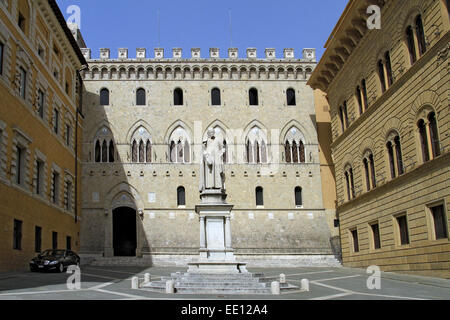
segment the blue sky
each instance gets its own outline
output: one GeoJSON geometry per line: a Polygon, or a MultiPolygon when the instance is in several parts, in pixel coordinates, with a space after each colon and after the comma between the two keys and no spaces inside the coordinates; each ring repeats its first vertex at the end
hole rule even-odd
{"type": "Polygon", "coordinates": [[[221,57],[227,57],[227,50],[231,45],[229,14],[231,9],[232,23],[232,44],[239,49],[239,57],[245,57],[247,47],[254,47],[258,49],[258,57],[264,57],[264,48],[276,48],[277,57],[283,57],[283,48],[294,48],[296,58],[301,58],[302,48],[316,48],[319,59],[324,51],[323,47],[349,0],[185,0],[156,1],[146,0],[56,0],[67,20],[70,15],[66,12],[69,5],[78,5],[81,10],[81,30],[88,47],[92,49],[93,58],[99,57],[99,48],[111,48],[111,57],[117,57],[117,48],[129,48],[129,58],[135,58],[135,49],[139,47],[147,47],[147,57],[154,57],[153,48],[158,47],[158,9],[160,20],[160,46],[164,48],[166,57],[172,57],[172,48],[180,46],[183,50],[183,57],[190,58],[190,48],[199,47],[203,58],[209,57],[209,47],[219,47],[221,57]]]}

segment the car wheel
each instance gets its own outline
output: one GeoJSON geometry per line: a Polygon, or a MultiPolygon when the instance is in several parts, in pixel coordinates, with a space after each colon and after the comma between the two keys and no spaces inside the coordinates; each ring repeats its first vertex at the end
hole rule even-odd
{"type": "Polygon", "coordinates": [[[64,267],[63,263],[60,263],[59,268],[60,273],[63,273],[64,271],[64,267]]]}

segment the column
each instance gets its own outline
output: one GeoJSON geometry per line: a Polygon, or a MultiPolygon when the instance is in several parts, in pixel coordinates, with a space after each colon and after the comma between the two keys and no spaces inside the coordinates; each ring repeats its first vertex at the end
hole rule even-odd
{"type": "Polygon", "coordinates": [[[427,118],[425,121],[427,144],[427,146],[429,155],[429,159],[432,160],[434,158],[433,147],[433,142],[431,136],[431,132],[430,123],[427,118]]]}
{"type": "Polygon", "coordinates": [[[200,248],[202,249],[206,248],[206,243],[205,226],[205,217],[200,217],[200,248]]]}
{"type": "Polygon", "coordinates": [[[231,235],[231,225],[230,218],[229,216],[225,218],[225,246],[227,249],[231,249],[232,248],[231,235]]]}

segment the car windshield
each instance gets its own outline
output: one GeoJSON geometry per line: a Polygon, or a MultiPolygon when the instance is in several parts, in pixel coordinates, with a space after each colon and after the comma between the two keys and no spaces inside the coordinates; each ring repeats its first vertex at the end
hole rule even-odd
{"type": "Polygon", "coordinates": [[[47,250],[40,254],[43,256],[52,256],[59,257],[64,256],[64,250],[47,250]]]}

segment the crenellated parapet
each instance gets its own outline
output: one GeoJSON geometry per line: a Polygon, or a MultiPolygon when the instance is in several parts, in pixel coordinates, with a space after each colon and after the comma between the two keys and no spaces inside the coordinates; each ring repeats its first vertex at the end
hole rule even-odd
{"type": "Polygon", "coordinates": [[[284,49],[282,58],[277,58],[275,48],[265,48],[265,58],[258,58],[256,48],[247,48],[245,58],[239,58],[238,48],[228,48],[228,58],[220,57],[220,48],[210,48],[208,58],[202,58],[201,48],[191,48],[191,58],[183,58],[182,48],[173,48],[171,58],[166,57],[163,48],[154,48],[154,58],[148,58],[146,48],[136,48],[136,58],[130,58],[126,48],[119,48],[117,58],[112,59],[108,48],[102,48],[98,59],[91,59],[91,49],[86,48],[81,50],[89,64],[90,69],[83,71],[84,80],[191,80],[195,79],[206,80],[308,80],[317,63],[315,49],[307,48],[303,50],[301,59],[295,59],[294,49],[290,48],[284,49]]]}

